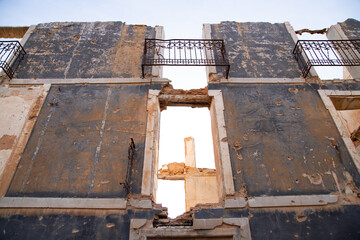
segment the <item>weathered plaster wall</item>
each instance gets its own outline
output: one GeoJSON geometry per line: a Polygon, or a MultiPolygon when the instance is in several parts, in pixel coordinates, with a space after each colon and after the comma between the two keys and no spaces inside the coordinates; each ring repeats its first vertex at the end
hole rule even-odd
{"type": "Polygon", "coordinates": [[[127,85],[74,85],[52,86],[37,121],[14,176],[6,196],[59,197],[125,197],[125,191],[119,183],[125,180],[128,161],[128,149],[130,138],[134,139],[136,150],[133,165],[131,186],[133,193],[140,193],[141,180],[144,152],[146,121],[147,115],[146,111],[147,93],[150,85],[127,85]]]}
{"type": "Polygon", "coordinates": [[[253,240],[272,239],[348,239],[358,239],[360,235],[358,217],[360,213],[360,207],[357,205],[348,205],[338,208],[321,208],[273,209],[244,209],[240,210],[228,209],[206,209],[200,210],[194,214],[194,218],[201,219],[238,218],[248,218],[250,223],[251,237],[253,240]]]}
{"type": "Polygon", "coordinates": [[[145,38],[155,38],[155,28],[142,25],[127,25],[122,22],[92,22],[86,23],[74,22],[56,23],[47,23],[37,25],[24,47],[27,54],[20,66],[16,74],[16,78],[83,78],[102,78],[119,77],[123,78],[136,77],[141,77],[141,63],[143,51],[143,46],[145,38]]]}
{"type": "Polygon", "coordinates": [[[350,239],[359,239],[360,235],[358,217],[360,213],[360,207],[357,205],[347,205],[349,206],[344,206],[339,209],[308,209],[296,212],[296,211],[266,210],[262,210],[250,211],[252,215],[250,219],[250,229],[253,229],[252,234],[252,240],[269,239],[350,239]]]}
{"type": "Polygon", "coordinates": [[[359,39],[360,37],[360,21],[353,19],[349,18],[344,22],[339,23],[341,27],[342,30],[348,38],[349,39],[359,39]]]}
{"type": "MultiPolygon", "coordinates": [[[[301,76],[299,68],[291,53],[295,44],[285,26],[285,24],[255,23],[248,22],[244,23],[230,22],[222,22],[219,24],[211,24],[211,35],[212,39],[224,39],[226,45],[226,49],[230,63],[230,72],[229,77],[242,78],[297,78],[301,76]]],[[[222,72],[221,68],[217,66],[217,72],[222,72]]]]}
{"type": "Polygon", "coordinates": [[[34,109],[32,109],[33,105],[38,98],[42,87],[16,87],[0,86],[0,104],[1,108],[0,115],[0,177],[10,156],[13,151],[20,134],[24,126],[24,123],[28,120],[29,116],[34,109]]]}
{"type": "MultiPolygon", "coordinates": [[[[316,194],[336,192],[341,188],[343,192],[346,184],[353,179],[347,178],[349,172],[358,187],[360,180],[359,175],[332,119],[317,93],[318,85],[289,85],[285,84],[253,85],[249,84],[227,85],[221,85],[211,84],[210,88],[220,88],[223,94],[225,109],[225,118],[235,189],[238,193],[246,191],[248,196],[277,195],[316,194]]],[[[356,89],[360,88],[359,84],[321,86],[323,88],[356,89]]]]}
{"type": "Polygon", "coordinates": [[[58,214],[57,210],[45,210],[24,210],[20,213],[14,214],[10,214],[5,211],[0,211],[0,238],[3,239],[119,239],[124,240],[129,239],[130,223],[132,219],[152,219],[155,213],[160,211],[148,210],[143,210],[129,209],[125,211],[78,210],[76,213],[63,210],[61,214],[58,214]]]}
{"type": "Polygon", "coordinates": [[[218,185],[215,171],[213,171],[208,173],[204,172],[197,173],[191,174],[187,174],[185,177],[185,207],[186,211],[189,211],[191,207],[195,207],[197,204],[214,203],[219,203],[218,189],[218,185]]]}

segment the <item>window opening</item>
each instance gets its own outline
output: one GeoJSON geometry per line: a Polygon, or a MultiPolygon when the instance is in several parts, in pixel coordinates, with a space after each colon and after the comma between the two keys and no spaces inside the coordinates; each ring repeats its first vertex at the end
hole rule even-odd
{"type": "Polygon", "coordinates": [[[341,120],[347,131],[347,132],[351,139],[356,149],[359,156],[360,156],[360,96],[331,96],[330,98],[341,120]]]}
{"type": "Polygon", "coordinates": [[[159,175],[157,197],[156,201],[162,204],[168,208],[169,217],[174,218],[194,206],[194,203],[214,203],[219,201],[217,194],[218,190],[214,188],[217,184],[211,128],[210,113],[207,108],[173,107],[167,107],[167,110],[163,110],[161,114],[159,158],[159,175]],[[208,195],[212,192],[216,192],[216,196],[212,198],[208,195]],[[187,205],[187,210],[184,206],[187,205]],[[185,195],[185,189],[187,194],[185,195]]]}

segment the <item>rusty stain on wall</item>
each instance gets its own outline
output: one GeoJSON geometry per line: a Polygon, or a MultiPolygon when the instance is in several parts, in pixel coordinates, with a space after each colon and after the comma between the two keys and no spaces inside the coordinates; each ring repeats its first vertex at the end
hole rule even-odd
{"type": "Polygon", "coordinates": [[[125,77],[134,76],[141,76],[142,73],[141,68],[141,64],[145,39],[146,35],[146,25],[139,25],[133,26],[125,25],[122,31],[121,37],[117,45],[117,50],[115,55],[114,64],[112,70],[114,74],[119,76],[122,75],[125,77]]]}
{"type": "Polygon", "coordinates": [[[11,149],[15,141],[16,137],[15,135],[8,135],[7,134],[3,135],[0,139],[0,150],[6,150],[11,149]]]}

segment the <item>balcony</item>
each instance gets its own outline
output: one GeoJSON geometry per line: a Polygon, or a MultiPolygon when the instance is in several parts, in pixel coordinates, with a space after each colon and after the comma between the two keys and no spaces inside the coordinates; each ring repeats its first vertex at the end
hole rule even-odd
{"type": "Polygon", "coordinates": [[[10,79],[13,78],[15,72],[20,63],[23,59],[26,53],[21,45],[19,41],[0,41],[0,66],[10,79]]]}
{"type": "Polygon", "coordinates": [[[360,66],[360,40],[299,40],[296,45],[292,53],[299,64],[304,78],[307,76],[312,66],[360,66]]]}
{"type": "Polygon", "coordinates": [[[173,39],[169,40],[153,39],[145,39],[144,51],[142,63],[142,73],[145,78],[145,67],[148,66],[223,66],[224,68],[226,79],[228,77],[230,66],[228,59],[226,55],[225,45],[223,40],[207,40],[185,39],[173,39]]]}

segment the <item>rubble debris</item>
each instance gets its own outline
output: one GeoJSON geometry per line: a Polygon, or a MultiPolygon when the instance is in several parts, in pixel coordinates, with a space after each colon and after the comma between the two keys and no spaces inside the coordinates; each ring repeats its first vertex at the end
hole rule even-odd
{"type": "Polygon", "coordinates": [[[166,218],[162,211],[161,213],[155,215],[153,222],[153,227],[155,228],[160,227],[179,226],[193,226],[193,214],[192,210],[184,213],[181,215],[173,219],[169,218],[167,215],[167,208],[165,208],[166,210],[166,218]]]}
{"type": "Polygon", "coordinates": [[[318,34],[325,34],[329,31],[327,30],[329,29],[325,28],[318,30],[310,30],[306,28],[307,29],[303,29],[295,31],[296,34],[302,35],[302,33],[318,34]]]}
{"type": "Polygon", "coordinates": [[[204,168],[196,168],[188,166],[185,165],[185,163],[181,163],[173,162],[175,163],[164,164],[158,171],[158,179],[171,180],[184,180],[185,178],[185,174],[186,176],[193,175],[204,175],[204,176],[208,175],[212,175],[216,173],[216,169],[204,168]]]}
{"type": "Polygon", "coordinates": [[[197,89],[184,90],[182,89],[174,89],[172,85],[169,83],[165,83],[167,84],[164,84],[161,91],[160,90],[160,95],[208,95],[208,87],[197,89]]]}

